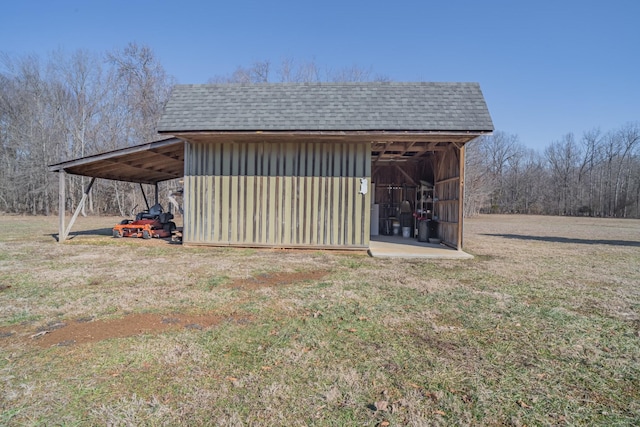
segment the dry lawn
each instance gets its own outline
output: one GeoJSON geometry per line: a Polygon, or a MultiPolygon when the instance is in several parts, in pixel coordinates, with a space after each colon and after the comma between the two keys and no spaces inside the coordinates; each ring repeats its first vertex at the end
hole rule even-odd
{"type": "Polygon", "coordinates": [[[79,218],[74,237],[63,245],[55,243],[56,218],[2,217],[0,223],[0,425],[570,425],[640,425],[640,220],[512,216],[484,216],[466,221],[465,247],[476,256],[472,261],[383,260],[352,253],[187,247],[160,240],[112,239],[109,229],[119,218],[79,218]]]}

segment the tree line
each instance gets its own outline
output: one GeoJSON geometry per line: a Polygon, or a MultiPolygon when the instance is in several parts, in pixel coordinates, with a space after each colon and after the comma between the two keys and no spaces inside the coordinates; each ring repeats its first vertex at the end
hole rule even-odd
{"type": "MultiPolygon", "coordinates": [[[[48,171],[48,165],[97,153],[157,140],[156,125],[175,82],[149,47],[132,43],[123,48],[100,54],[79,50],[71,54],[56,52],[43,59],[33,55],[14,57],[0,53],[0,212],[49,215],[57,212],[57,177],[48,171]]],[[[538,152],[520,144],[517,136],[498,131],[492,135],[479,138],[467,145],[465,214],[490,213],[511,213],[640,217],[640,125],[632,123],[604,132],[594,129],[577,138],[570,133],[538,152]]],[[[323,68],[313,60],[299,61],[286,58],[277,63],[266,60],[238,67],[230,74],[211,77],[210,83],[389,81],[388,77],[355,65],[338,69],[323,68]]],[[[99,180],[93,186],[86,209],[94,213],[127,215],[133,207],[142,203],[142,196],[133,184],[99,180]]],[[[69,175],[66,209],[74,210],[89,179],[69,175]]]]}
{"type": "Polygon", "coordinates": [[[572,132],[551,143],[541,153],[519,144],[517,136],[498,131],[490,135],[481,137],[467,145],[465,216],[480,213],[510,213],[610,217],[640,217],[640,122],[623,124],[618,128],[604,132],[597,128],[587,131],[578,139],[572,132]]]}
{"type": "MultiPolygon", "coordinates": [[[[81,49],[69,55],[62,51],[52,53],[45,60],[33,55],[13,57],[0,52],[0,212],[49,215],[58,211],[58,178],[48,171],[48,165],[159,139],[155,129],[175,81],[165,70],[153,51],[148,47],[131,43],[124,48],[97,55],[81,49]]],[[[284,59],[277,65],[267,60],[257,61],[248,67],[240,66],[230,75],[212,77],[209,83],[306,82],[388,80],[384,77],[373,75],[371,70],[355,66],[334,70],[321,67],[314,60],[302,61],[284,59]]],[[[92,188],[85,210],[95,213],[129,215],[132,208],[144,205],[142,196],[135,184],[98,180],[92,188]]],[[[66,210],[74,210],[89,182],[86,177],[68,176],[66,210]]],[[[161,191],[171,192],[177,183],[161,183],[161,191]]]]}
{"type": "MultiPolygon", "coordinates": [[[[34,55],[25,55],[20,57],[0,56],[0,205],[0,211],[12,213],[42,214],[47,215],[57,212],[57,176],[48,171],[48,165],[101,152],[147,142],[156,138],[155,127],[174,83],[149,47],[130,44],[124,48],[98,56],[82,50],[69,55],[61,51],[52,53],[45,61],[34,55]]],[[[97,182],[90,194],[88,209],[97,213],[116,213],[125,214],[127,209],[141,197],[130,184],[118,182],[97,182]]],[[[67,209],[74,209],[89,179],[70,175],[67,209]]]]}

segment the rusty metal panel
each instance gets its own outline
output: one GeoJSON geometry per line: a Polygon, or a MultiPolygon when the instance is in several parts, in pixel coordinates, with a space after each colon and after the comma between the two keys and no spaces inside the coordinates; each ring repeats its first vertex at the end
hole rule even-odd
{"type": "Polygon", "coordinates": [[[209,143],[187,143],[185,159],[185,220],[184,243],[196,244],[286,247],[344,247],[365,248],[369,245],[370,194],[360,194],[361,178],[370,181],[371,167],[370,145],[366,143],[336,142],[254,142],[248,143],[213,142],[209,143]]]}

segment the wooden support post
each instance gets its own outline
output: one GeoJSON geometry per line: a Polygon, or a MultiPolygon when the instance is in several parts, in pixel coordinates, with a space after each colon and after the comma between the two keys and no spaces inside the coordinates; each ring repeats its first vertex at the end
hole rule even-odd
{"type": "Polygon", "coordinates": [[[458,213],[458,230],[457,249],[461,251],[463,246],[464,216],[464,192],[465,170],[465,147],[463,144],[459,149],[459,174],[460,178],[459,183],[459,190],[458,213]]]}
{"type": "Polygon", "coordinates": [[[147,211],[151,209],[150,208],[142,183],[139,183],[139,186],[145,202],[147,211]]]}
{"type": "Polygon", "coordinates": [[[88,196],[93,184],[97,178],[93,177],[90,182],[83,194],[83,195],[70,221],[65,232],[64,236],[65,240],[68,236],[74,223],[83,207],[86,200],[88,196]]]}
{"type": "Polygon", "coordinates": [[[65,240],[65,217],[66,211],[65,207],[66,201],[66,193],[65,195],[66,188],[66,184],[65,180],[66,176],[65,171],[61,169],[58,173],[59,173],[59,204],[58,208],[59,216],[59,225],[58,242],[61,243],[65,240]]]}
{"type": "Polygon", "coordinates": [[[159,194],[158,183],[155,183],[155,201],[154,205],[157,205],[159,202],[159,194]]]}

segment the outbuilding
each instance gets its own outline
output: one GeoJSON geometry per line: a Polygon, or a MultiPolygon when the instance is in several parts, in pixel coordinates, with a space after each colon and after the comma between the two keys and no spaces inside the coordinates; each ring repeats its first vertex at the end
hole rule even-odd
{"type": "Polygon", "coordinates": [[[103,178],[152,183],[184,175],[184,220],[183,243],[193,245],[217,245],[298,248],[368,249],[371,235],[404,233],[404,238],[419,239],[421,220],[429,223],[429,236],[457,250],[462,248],[465,143],[494,129],[482,92],[477,83],[426,83],[368,82],[360,83],[176,85],[158,125],[158,132],[170,138],[165,140],[51,166],[51,170],[103,178]]]}

